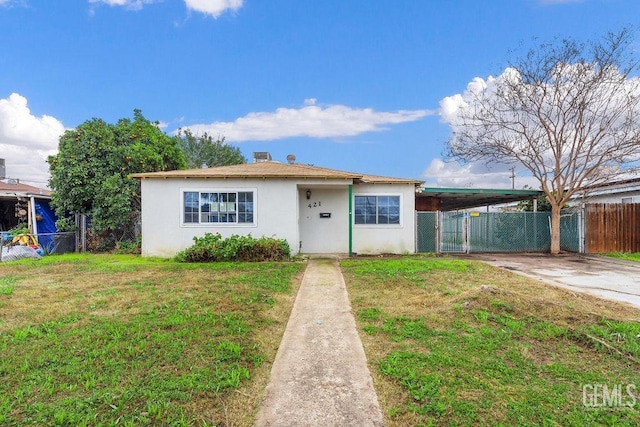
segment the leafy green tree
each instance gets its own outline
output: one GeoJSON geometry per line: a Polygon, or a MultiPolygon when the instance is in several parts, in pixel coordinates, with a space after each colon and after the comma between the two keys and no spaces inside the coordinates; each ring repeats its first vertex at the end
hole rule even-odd
{"type": "Polygon", "coordinates": [[[64,229],[70,226],[68,215],[77,213],[90,215],[92,221],[92,229],[97,233],[113,231],[130,227],[137,219],[140,207],[139,183],[127,175],[134,173],[181,169],[186,168],[186,161],[178,145],[177,139],[169,136],[159,129],[156,122],[152,123],[143,116],[140,110],[135,109],[133,121],[127,118],[121,119],[115,125],[96,118],[90,119],[74,129],[68,130],[60,137],[58,154],[48,158],[51,176],[49,185],[52,190],[52,204],[59,218],[58,227],[64,229]]]}
{"type": "Polygon", "coordinates": [[[223,137],[216,140],[206,133],[201,136],[196,136],[188,129],[183,130],[179,128],[178,133],[179,145],[186,158],[188,168],[198,168],[205,164],[209,167],[232,165],[246,163],[246,159],[242,154],[239,148],[228,145],[223,137]]]}
{"type": "MultiPolygon", "coordinates": [[[[546,195],[541,195],[536,198],[537,199],[536,208],[538,212],[551,212],[552,208],[551,204],[550,204],[546,195]]],[[[517,206],[519,211],[528,212],[533,212],[534,205],[533,200],[529,199],[525,200],[519,202],[517,206]]]]}
{"type": "MultiPolygon", "coordinates": [[[[538,212],[549,212],[553,209],[546,195],[541,193],[536,199],[536,208],[538,212]]],[[[518,202],[517,207],[518,211],[529,212],[533,212],[534,203],[532,199],[529,199],[518,202]]],[[[523,189],[533,189],[531,186],[525,185],[523,189]]]]}

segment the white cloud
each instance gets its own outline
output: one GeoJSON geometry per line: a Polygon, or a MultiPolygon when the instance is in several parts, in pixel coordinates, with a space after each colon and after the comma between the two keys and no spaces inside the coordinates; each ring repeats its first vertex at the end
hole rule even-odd
{"type": "Polygon", "coordinates": [[[457,122],[458,110],[466,106],[483,91],[488,89],[493,91],[494,87],[495,77],[489,76],[486,81],[481,78],[476,77],[468,84],[464,94],[457,94],[443,98],[440,102],[440,109],[439,113],[443,122],[453,125],[457,122]]]}
{"type": "Polygon", "coordinates": [[[57,153],[59,136],[65,131],[62,123],[54,117],[46,115],[39,117],[34,116],[28,108],[27,99],[19,94],[13,93],[8,98],[0,99],[0,158],[4,158],[8,177],[19,178],[29,184],[44,187],[49,179],[49,169],[46,160],[47,156],[57,153]]]}
{"type": "Polygon", "coordinates": [[[194,11],[210,15],[215,18],[217,18],[227,11],[236,11],[243,6],[243,0],[184,0],[187,8],[194,11]]]}
{"type": "MultiPolygon", "coordinates": [[[[497,112],[495,122],[516,123],[526,128],[527,138],[523,138],[518,128],[505,128],[497,125],[489,130],[511,142],[509,148],[516,152],[521,161],[516,164],[523,172],[526,184],[536,188],[541,187],[525,166],[533,165],[540,175],[546,177],[548,187],[556,164],[556,153],[552,144],[545,145],[548,128],[533,117],[503,102],[504,97],[497,95],[499,87],[504,87],[503,83],[529,90],[533,90],[522,82],[522,78],[518,71],[507,67],[499,76],[485,79],[475,77],[461,93],[441,99],[439,114],[442,121],[450,127],[453,146],[461,140],[465,141],[465,148],[477,148],[478,157],[491,150],[481,151],[482,131],[488,130],[474,119],[489,105],[492,112],[497,112]],[[539,144],[532,149],[529,141],[535,141],[539,144]]],[[[544,88],[547,95],[540,103],[540,115],[562,124],[563,140],[560,162],[563,167],[570,167],[572,150],[579,149],[581,155],[589,164],[579,164],[577,172],[581,174],[601,159],[613,159],[612,164],[617,164],[618,159],[609,155],[618,149],[620,143],[636,138],[626,127],[625,116],[618,113],[629,106],[640,108],[638,104],[632,105],[623,94],[640,95],[640,79],[636,77],[626,79],[622,88],[619,83],[622,78],[616,68],[608,69],[610,84],[602,84],[591,89],[590,99],[605,101],[592,103],[593,107],[580,112],[582,129],[596,129],[603,123],[608,123],[607,132],[596,137],[595,132],[590,131],[595,145],[583,145],[577,148],[572,143],[572,136],[581,134],[581,130],[574,130],[571,122],[563,123],[564,109],[583,104],[579,85],[574,83],[578,79],[588,78],[593,71],[581,64],[562,64],[556,74],[563,77],[557,84],[551,84],[544,88]],[[584,155],[588,150],[589,156],[584,155]]],[[[433,177],[440,186],[485,186],[500,182],[500,170],[508,175],[504,168],[494,163],[489,174],[485,173],[482,166],[474,164],[459,165],[433,161],[425,172],[425,177],[433,177]]],[[[601,179],[609,175],[609,169],[601,169],[602,174],[592,175],[590,179],[601,179]]],[[[633,154],[628,158],[632,161],[637,160],[637,155],[633,154]]],[[[516,181],[516,188],[523,187],[516,181]]],[[[592,144],[587,138],[585,144],[592,144]]],[[[513,160],[515,156],[510,156],[509,161],[513,160]]],[[[499,151],[493,151],[497,157],[499,151]]]]}
{"type": "Polygon", "coordinates": [[[416,121],[424,117],[436,113],[428,110],[401,110],[394,112],[378,112],[370,108],[361,109],[340,105],[318,106],[315,99],[306,99],[302,108],[279,108],[274,112],[260,112],[250,113],[231,122],[216,122],[209,124],[200,124],[184,126],[196,134],[207,133],[215,137],[224,136],[228,142],[237,142],[255,140],[274,140],[293,137],[302,137],[323,138],[355,136],[366,132],[383,131],[390,125],[407,122],[416,121]]]}
{"type": "Polygon", "coordinates": [[[5,7],[10,8],[14,6],[23,7],[27,7],[26,0],[0,0],[0,7],[5,7]]]}
{"type": "MultiPolygon", "coordinates": [[[[228,11],[236,11],[243,6],[243,0],[183,0],[188,10],[197,12],[217,18],[228,11]]],[[[87,0],[91,4],[105,4],[111,6],[119,6],[131,10],[141,10],[145,5],[159,2],[160,0],[87,0]]],[[[6,2],[11,0],[0,0],[0,5],[6,2]]]]}
{"type": "Polygon", "coordinates": [[[124,7],[131,10],[140,10],[145,4],[149,4],[157,2],[159,0],[87,0],[91,3],[102,3],[106,4],[110,6],[119,6],[124,7]]]}
{"type": "Polygon", "coordinates": [[[445,162],[440,159],[433,159],[422,175],[425,180],[425,187],[468,188],[511,189],[513,184],[515,189],[522,189],[525,185],[535,188],[539,188],[540,184],[529,174],[522,175],[516,167],[514,172],[515,176],[514,182],[512,184],[512,173],[510,165],[502,164],[492,164],[490,167],[481,163],[472,163],[460,164],[456,162],[445,162]]]}
{"type": "MultiPolygon", "coordinates": [[[[461,164],[455,161],[445,162],[440,159],[433,159],[423,174],[423,178],[427,180],[426,186],[443,187],[486,188],[512,188],[511,168],[515,165],[503,164],[494,162],[488,165],[483,162],[472,162],[461,164]]],[[[498,77],[489,76],[486,80],[479,77],[474,78],[468,83],[464,92],[443,98],[440,102],[439,114],[442,122],[448,124],[454,133],[460,124],[460,110],[465,108],[472,107],[478,98],[484,96],[490,96],[495,92],[500,79],[515,78],[514,70],[508,68],[498,77]]],[[[516,165],[515,189],[521,189],[526,185],[534,188],[539,188],[541,184],[519,165],[516,165]]]]}

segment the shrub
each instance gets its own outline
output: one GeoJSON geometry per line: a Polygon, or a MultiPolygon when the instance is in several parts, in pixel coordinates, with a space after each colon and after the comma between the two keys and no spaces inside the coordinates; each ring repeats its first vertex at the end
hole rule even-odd
{"type": "Polygon", "coordinates": [[[134,241],[122,241],[116,242],[115,249],[115,254],[134,254],[139,255],[141,252],[141,238],[139,237],[134,241]]]}
{"type": "Polygon", "coordinates": [[[19,224],[14,228],[9,231],[12,237],[13,236],[14,237],[18,235],[25,234],[29,234],[30,232],[28,228],[25,224],[19,224]]]}
{"type": "Polygon", "coordinates": [[[226,239],[222,239],[219,233],[207,233],[202,237],[194,237],[194,245],[181,252],[176,255],[176,260],[183,262],[205,262],[228,261],[247,261],[251,262],[270,261],[280,261],[290,258],[290,248],[286,240],[266,237],[262,237],[257,239],[249,235],[245,236],[233,235],[226,239]]]}

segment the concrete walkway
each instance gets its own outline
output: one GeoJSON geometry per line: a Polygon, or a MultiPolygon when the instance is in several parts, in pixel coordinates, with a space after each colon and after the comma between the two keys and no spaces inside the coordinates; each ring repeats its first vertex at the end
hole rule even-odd
{"type": "Polygon", "coordinates": [[[337,259],[315,259],[311,258],[308,265],[272,369],[270,381],[254,426],[383,426],[384,422],[377,400],[362,344],[358,335],[346,289],[337,259]]]}

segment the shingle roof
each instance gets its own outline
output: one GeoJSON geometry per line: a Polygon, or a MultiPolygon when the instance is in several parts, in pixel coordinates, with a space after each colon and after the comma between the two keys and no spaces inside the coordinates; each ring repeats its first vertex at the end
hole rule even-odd
{"type": "Polygon", "coordinates": [[[13,195],[14,193],[32,195],[51,196],[51,191],[43,189],[29,185],[21,183],[12,183],[0,181],[0,194],[5,195],[13,195]]]}
{"type": "Polygon", "coordinates": [[[353,180],[358,182],[375,183],[406,184],[418,185],[423,182],[414,180],[361,174],[296,163],[292,164],[271,161],[251,163],[236,165],[197,169],[166,171],[160,172],[140,173],[129,175],[133,178],[147,179],[154,178],[282,178],[305,179],[336,179],[353,180]]]}
{"type": "Polygon", "coordinates": [[[425,182],[412,179],[400,178],[372,175],[363,174],[359,180],[364,183],[397,184],[413,184],[417,186],[422,184],[425,182]]]}

